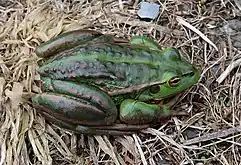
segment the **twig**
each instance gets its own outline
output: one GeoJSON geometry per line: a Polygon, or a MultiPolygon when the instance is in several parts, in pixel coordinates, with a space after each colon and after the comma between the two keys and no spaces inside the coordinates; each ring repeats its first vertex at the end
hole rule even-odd
{"type": "Polygon", "coordinates": [[[219,76],[217,80],[216,80],[219,84],[222,83],[225,78],[229,75],[232,70],[240,65],[241,65],[241,58],[235,61],[232,61],[223,73],[219,76]]]}
{"type": "MultiPolygon", "coordinates": [[[[153,28],[163,33],[168,34],[173,34],[177,36],[177,37],[179,36],[183,36],[184,32],[179,30],[174,29],[170,29],[170,28],[153,23],[149,22],[142,21],[138,20],[138,21],[128,18],[130,17],[126,17],[119,15],[113,15],[112,19],[115,19],[113,20],[119,23],[117,24],[123,23],[133,26],[147,27],[151,29],[152,28],[153,28]],[[116,19],[117,18],[119,19],[116,19]]],[[[105,24],[106,20],[98,20],[103,24],[105,24]]]]}
{"type": "Polygon", "coordinates": [[[218,51],[218,49],[216,45],[209,39],[200,31],[190,24],[181,18],[182,17],[177,16],[176,20],[181,24],[187,27],[191,30],[198,34],[200,37],[211,45],[218,51]]]}
{"type": "Polygon", "coordinates": [[[234,0],[235,3],[238,9],[241,10],[241,5],[239,0],[234,0]]]}
{"type": "Polygon", "coordinates": [[[227,135],[233,134],[239,132],[241,132],[241,126],[236,127],[227,129],[212,133],[205,135],[195,138],[188,140],[182,143],[185,145],[189,145],[197,143],[206,141],[219,138],[229,136],[227,135]]]}

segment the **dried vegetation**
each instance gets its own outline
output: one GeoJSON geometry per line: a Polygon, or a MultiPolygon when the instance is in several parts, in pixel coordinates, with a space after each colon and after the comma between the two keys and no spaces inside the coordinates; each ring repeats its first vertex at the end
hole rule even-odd
{"type": "Polygon", "coordinates": [[[234,46],[232,35],[221,30],[230,20],[241,18],[239,1],[219,0],[210,1],[204,0],[197,1],[191,0],[168,0],[155,1],[161,5],[160,15],[157,20],[150,22],[140,20],[136,14],[139,7],[138,1],[107,0],[103,1],[89,0],[70,1],[66,0],[35,1],[29,0],[9,1],[1,0],[0,5],[0,97],[1,102],[0,137],[1,154],[0,159],[0,164],[78,164],[141,164],[145,165],[168,164],[237,164],[241,164],[241,129],[240,122],[241,117],[240,104],[241,91],[240,84],[241,80],[240,62],[241,52],[239,48],[234,46]],[[85,28],[93,29],[106,33],[127,38],[136,35],[142,35],[153,37],[163,47],[177,47],[187,59],[199,67],[202,72],[202,77],[199,83],[188,91],[182,94],[181,101],[176,103],[175,109],[188,111],[189,116],[179,117],[174,117],[158,128],[151,128],[130,136],[93,136],[77,135],[47,123],[40,115],[36,114],[28,99],[32,94],[40,91],[36,81],[40,79],[37,73],[37,63],[40,59],[34,53],[36,46],[66,31],[85,28]]]}

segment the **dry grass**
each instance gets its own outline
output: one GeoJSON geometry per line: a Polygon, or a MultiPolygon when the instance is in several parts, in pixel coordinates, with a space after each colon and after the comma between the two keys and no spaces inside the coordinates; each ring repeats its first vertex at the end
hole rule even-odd
{"type": "Polygon", "coordinates": [[[241,129],[240,125],[241,117],[240,105],[241,95],[241,84],[240,63],[241,51],[233,46],[232,38],[219,30],[227,21],[241,16],[238,1],[220,0],[210,1],[202,0],[198,1],[188,0],[172,1],[174,0],[158,1],[161,5],[160,17],[151,23],[139,20],[136,15],[139,6],[137,2],[131,1],[121,4],[122,1],[107,0],[103,1],[91,0],[81,0],[74,2],[66,0],[38,1],[24,0],[18,1],[10,1],[0,0],[0,79],[1,121],[0,143],[1,149],[0,164],[73,164],[141,164],[146,165],[165,164],[230,164],[237,165],[241,163],[241,129]],[[27,100],[33,92],[41,91],[35,81],[40,79],[36,72],[38,59],[34,53],[36,46],[66,31],[85,28],[94,29],[106,33],[127,38],[134,35],[146,35],[154,38],[164,47],[177,47],[188,60],[194,63],[202,70],[202,78],[198,84],[182,95],[182,101],[175,105],[177,110],[185,110],[191,115],[187,117],[174,117],[159,128],[150,128],[132,136],[93,136],[77,135],[49,124],[39,115],[35,111],[27,100]]]}

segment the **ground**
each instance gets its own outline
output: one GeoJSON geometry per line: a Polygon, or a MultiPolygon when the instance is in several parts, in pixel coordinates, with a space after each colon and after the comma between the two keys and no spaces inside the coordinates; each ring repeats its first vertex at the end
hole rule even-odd
{"type": "Polygon", "coordinates": [[[241,2],[237,0],[232,1],[226,0],[206,1],[182,0],[178,1],[168,0],[151,1],[160,5],[160,13],[158,18],[149,22],[138,18],[137,13],[140,6],[139,1],[109,0],[104,1],[90,0],[69,1],[65,0],[39,0],[35,1],[29,0],[11,1],[0,0],[0,80],[1,120],[0,144],[1,148],[0,164],[59,164],[63,165],[70,164],[136,164],[151,165],[164,164],[168,165],[177,164],[214,164],[237,165],[241,163],[240,124],[241,115],[240,106],[241,93],[240,82],[241,76],[240,72],[241,42],[240,38],[241,28],[241,2]],[[40,92],[38,70],[38,63],[41,59],[36,56],[35,49],[38,45],[64,32],[78,29],[90,29],[120,37],[129,38],[136,35],[141,35],[150,37],[157,41],[161,47],[176,47],[184,57],[196,66],[202,71],[202,76],[198,84],[181,94],[175,106],[176,111],[183,110],[187,112],[188,116],[173,117],[161,126],[157,128],[149,128],[137,134],[126,136],[95,136],[77,135],[67,130],[62,129],[45,121],[33,108],[29,99],[35,93],[40,92]]]}

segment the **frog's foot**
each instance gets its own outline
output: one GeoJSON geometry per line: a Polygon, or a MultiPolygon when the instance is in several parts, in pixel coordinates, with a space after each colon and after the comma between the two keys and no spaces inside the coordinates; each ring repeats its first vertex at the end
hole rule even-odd
{"type": "Polygon", "coordinates": [[[188,113],[185,111],[181,111],[173,110],[169,109],[168,112],[168,117],[181,116],[188,116],[188,113]]]}
{"type": "Polygon", "coordinates": [[[87,126],[71,124],[67,123],[62,120],[60,120],[49,114],[43,111],[41,113],[43,117],[52,123],[66,129],[68,129],[75,132],[75,133],[93,135],[126,135],[135,133],[139,132],[139,131],[147,128],[151,126],[149,124],[139,125],[117,124],[115,124],[107,126],[87,126]]]}
{"type": "Polygon", "coordinates": [[[133,134],[139,132],[139,131],[147,128],[151,126],[147,124],[143,125],[137,125],[119,124],[115,124],[110,126],[90,127],[79,125],[77,126],[75,130],[79,133],[91,134],[100,135],[124,135],[133,134]]]}

